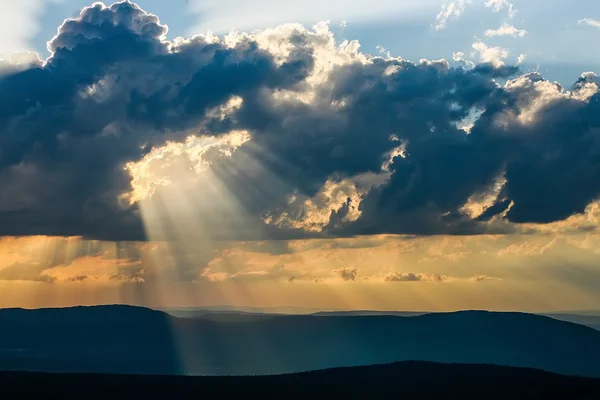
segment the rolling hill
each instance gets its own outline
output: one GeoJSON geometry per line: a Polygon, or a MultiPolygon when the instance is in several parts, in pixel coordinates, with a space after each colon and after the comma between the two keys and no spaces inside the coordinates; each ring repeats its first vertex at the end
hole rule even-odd
{"type": "Polygon", "coordinates": [[[276,399],[421,399],[501,400],[510,399],[558,399],[583,400],[600,398],[600,380],[559,375],[531,369],[485,365],[442,364],[422,362],[403,362],[393,364],[333,369],[286,375],[217,377],[63,374],[27,373],[0,373],[0,383],[3,395],[12,398],[24,398],[31,394],[35,398],[74,398],[85,397],[118,399],[123,398],[199,398],[238,399],[243,398],[276,399]]]}
{"type": "Polygon", "coordinates": [[[600,377],[600,331],[580,325],[532,314],[473,311],[429,314],[407,317],[381,315],[373,316],[250,315],[224,314],[193,318],[178,318],[159,311],[127,306],[100,306],[42,310],[0,309],[0,370],[16,370],[64,372],[95,372],[149,374],[237,375],[289,373],[336,367],[378,364],[409,360],[417,360],[450,363],[481,363],[534,368],[570,375],[600,377]]]}

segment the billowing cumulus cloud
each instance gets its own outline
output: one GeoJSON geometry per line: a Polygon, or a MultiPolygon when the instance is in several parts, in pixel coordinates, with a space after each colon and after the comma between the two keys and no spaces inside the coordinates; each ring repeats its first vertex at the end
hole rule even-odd
{"type": "MultiPolygon", "coordinates": [[[[521,75],[517,67],[505,65],[507,51],[476,42],[480,63],[455,67],[445,60],[409,60],[363,54],[355,41],[337,42],[325,22],[308,29],[300,25],[285,25],[250,34],[234,33],[221,38],[209,34],[171,40],[159,19],[127,1],[107,6],[98,3],[83,10],[77,18],[66,20],[48,45],[52,55],[42,63],[30,55],[15,56],[0,79],[0,235],[59,235],[111,240],[131,240],[189,238],[175,254],[201,254],[207,261],[213,258],[210,240],[320,237],[384,233],[432,234],[503,233],[518,230],[525,224],[543,224],[564,220],[587,210],[600,194],[600,98],[597,75],[587,72],[570,88],[564,88],[535,73],[521,75]]],[[[192,256],[178,262],[184,275],[192,256]]],[[[497,1],[499,9],[509,5],[497,1]]]]}
{"type": "Polygon", "coordinates": [[[508,57],[508,50],[500,47],[494,46],[488,46],[484,43],[480,41],[473,43],[472,47],[478,54],[480,62],[488,63],[497,67],[501,67],[504,65],[504,61],[502,61],[508,57]]]}

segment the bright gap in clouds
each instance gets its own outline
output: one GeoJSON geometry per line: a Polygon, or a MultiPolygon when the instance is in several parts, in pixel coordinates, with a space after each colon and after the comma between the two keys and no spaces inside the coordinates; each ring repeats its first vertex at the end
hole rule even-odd
{"type": "Polygon", "coordinates": [[[206,159],[206,155],[211,151],[215,151],[223,156],[229,155],[250,138],[248,131],[235,131],[217,139],[211,136],[190,136],[183,142],[168,142],[163,146],[155,148],[140,161],[128,163],[125,167],[132,177],[132,191],[123,196],[130,204],[150,198],[159,186],[167,186],[181,179],[182,173],[188,173],[192,171],[199,174],[209,169],[209,163],[206,159]]]}

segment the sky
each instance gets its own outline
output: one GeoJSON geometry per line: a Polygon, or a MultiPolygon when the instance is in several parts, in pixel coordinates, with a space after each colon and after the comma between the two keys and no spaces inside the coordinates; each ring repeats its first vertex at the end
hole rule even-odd
{"type": "Polygon", "coordinates": [[[101,4],[75,0],[23,0],[1,2],[0,20],[0,307],[38,307],[122,303],[154,307],[235,306],[438,311],[465,309],[544,311],[600,309],[600,233],[600,76],[600,54],[593,49],[600,37],[600,5],[595,1],[582,0],[577,8],[567,1],[518,0],[392,1],[289,1],[275,6],[265,1],[144,1],[101,4]]]}

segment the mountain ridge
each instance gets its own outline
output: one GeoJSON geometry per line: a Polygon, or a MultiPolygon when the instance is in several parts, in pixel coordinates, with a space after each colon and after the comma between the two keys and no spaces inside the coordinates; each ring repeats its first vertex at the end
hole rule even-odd
{"type": "Polygon", "coordinates": [[[534,314],[477,310],[430,314],[408,317],[381,315],[376,316],[254,315],[230,315],[178,318],[164,312],[135,306],[101,306],[31,310],[15,309],[0,310],[0,369],[44,370],[62,372],[113,372],[126,373],[223,375],[284,373],[335,367],[376,364],[412,360],[459,363],[482,363],[537,368],[565,374],[600,377],[600,332],[585,326],[534,314]]]}

